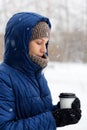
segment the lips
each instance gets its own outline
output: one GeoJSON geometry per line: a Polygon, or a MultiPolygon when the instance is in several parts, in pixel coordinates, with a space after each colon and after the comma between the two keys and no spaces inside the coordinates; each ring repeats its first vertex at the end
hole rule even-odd
{"type": "Polygon", "coordinates": [[[47,55],[46,54],[42,54],[44,55],[41,57],[46,59],[47,57],[47,55]]]}

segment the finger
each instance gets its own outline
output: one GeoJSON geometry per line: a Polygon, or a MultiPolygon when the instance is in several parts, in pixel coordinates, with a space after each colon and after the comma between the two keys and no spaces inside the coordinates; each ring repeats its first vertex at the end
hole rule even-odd
{"type": "Polygon", "coordinates": [[[77,98],[73,101],[72,106],[72,108],[75,109],[77,109],[81,107],[79,98],[77,98]]]}

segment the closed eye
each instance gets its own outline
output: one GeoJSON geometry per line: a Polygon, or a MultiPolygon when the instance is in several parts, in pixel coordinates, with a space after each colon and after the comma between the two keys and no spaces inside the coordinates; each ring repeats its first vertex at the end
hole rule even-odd
{"type": "Polygon", "coordinates": [[[43,43],[41,42],[37,42],[38,45],[41,45],[43,43]]]}

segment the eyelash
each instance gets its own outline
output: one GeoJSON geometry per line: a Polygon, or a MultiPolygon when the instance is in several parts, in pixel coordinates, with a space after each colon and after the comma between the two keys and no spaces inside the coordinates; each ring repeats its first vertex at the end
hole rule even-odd
{"type": "MultiPolygon", "coordinates": [[[[43,43],[41,42],[37,42],[38,45],[41,45],[43,43]]],[[[47,45],[48,41],[47,43],[44,45],[47,45]]]]}
{"type": "Polygon", "coordinates": [[[41,42],[37,42],[38,45],[41,45],[41,42]]]}

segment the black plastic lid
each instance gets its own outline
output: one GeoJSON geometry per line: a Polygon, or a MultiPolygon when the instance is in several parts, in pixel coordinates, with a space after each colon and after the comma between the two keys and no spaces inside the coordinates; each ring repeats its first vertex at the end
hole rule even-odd
{"type": "Polygon", "coordinates": [[[77,96],[73,93],[60,93],[60,96],[58,97],[63,98],[75,98],[77,96]]]}

